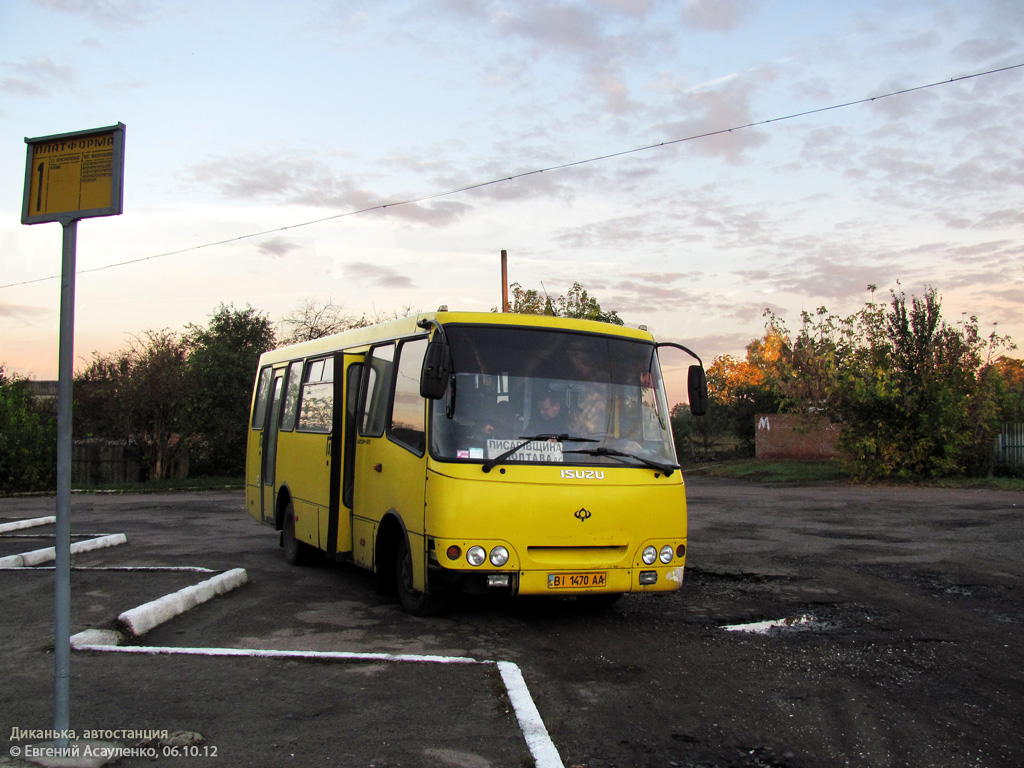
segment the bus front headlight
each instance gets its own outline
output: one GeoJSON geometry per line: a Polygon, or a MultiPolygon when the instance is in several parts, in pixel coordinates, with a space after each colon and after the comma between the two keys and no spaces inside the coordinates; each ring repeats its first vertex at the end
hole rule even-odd
{"type": "Polygon", "coordinates": [[[467,561],[473,566],[481,566],[486,560],[486,552],[483,547],[476,545],[469,548],[466,554],[467,561]]]}
{"type": "Polygon", "coordinates": [[[492,565],[496,567],[502,567],[508,562],[509,558],[508,550],[502,546],[496,546],[491,550],[489,558],[492,565]]]}
{"type": "Polygon", "coordinates": [[[651,565],[656,561],[658,554],[656,548],[653,546],[648,546],[643,550],[642,557],[643,562],[647,565],[651,565]]]}
{"type": "Polygon", "coordinates": [[[672,545],[665,545],[660,549],[659,557],[662,563],[667,564],[671,562],[673,558],[674,551],[672,545]]]}

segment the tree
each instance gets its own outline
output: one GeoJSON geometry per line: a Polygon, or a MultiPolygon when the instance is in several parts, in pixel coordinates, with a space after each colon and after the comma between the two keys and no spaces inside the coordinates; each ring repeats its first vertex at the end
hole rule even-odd
{"type": "Polygon", "coordinates": [[[714,443],[718,437],[731,431],[733,426],[733,419],[728,407],[709,399],[707,414],[700,416],[693,415],[687,403],[678,403],[671,408],[670,417],[677,456],[681,462],[697,462],[716,458],[713,452],[714,443]]]}
{"type": "Polygon", "coordinates": [[[128,349],[107,355],[94,354],[91,363],[75,377],[77,434],[89,433],[133,444],[140,450],[150,477],[165,480],[176,458],[183,453],[190,430],[191,405],[195,390],[188,366],[188,346],[179,334],[165,330],[148,331],[132,340],[128,349]]]}
{"type": "Polygon", "coordinates": [[[244,471],[248,417],[253,385],[260,355],[275,345],[273,324],[267,316],[249,306],[236,310],[233,305],[221,304],[212,315],[206,327],[191,324],[187,326],[184,340],[189,352],[188,367],[194,394],[189,406],[189,419],[193,456],[193,471],[197,474],[241,475],[244,471]]]}
{"type": "Polygon", "coordinates": [[[907,297],[903,291],[891,290],[888,305],[871,300],[850,316],[833,315],[824,307],[802,314],[802,327],[793,340],[782,322],[768,310],[765,336],[748,344],[745,361],[726,355],[717,357],[707,371],[711,402],[731,411],[735,433],[752,448],[755,412],[777,410],[808,416],[824,415],[843,426],[840,449],[848,469],[859,478],[908,478],[985,473],[990,469],[992,440],[999,418],[1018,412],[1024,390],[1024,372],[1009,358],[990,363],[996,352],[1013,344],[994,332],[985,338],[974,315],[949,324],[941,316],[941,299],[932,287],[921,296],[907,297]]]}
{"type": "Polygon", "coordinates": [[[34,400],[29,392],[26,379],[5,373],[4,365],[0,364],[0,492],[8,493],[51,490],[56,487],[56,460],[57,430],[55,409],[34,400]]]}
{"type": "Polygon", "coordinates": [[[923,296],[907,298],[903,291],[891,291],[890,307],[884,312],[884,324],[877,334],[869,334],[867,347],[855,357],[843,384],[845,389],[838,409],[845,425],[841,446],[853,471],[863,477],[931,477],[988,471],[996,414],[985,377],[979,375],[986,356],[1007,341],[994,333],[986,339],[981,335],[976,317],[965,317],[953,325],[941,319],[941,299],[932,287],[923,296]]]}
{"type": "Polygon", "coordinates": [[[615,310],[604,312],[596,299],[590,295],[578,282],[574,282],[568,293],[555,299],[556,310],[555,314],[562,317],[594,320],[619,325],[625,325],[615,310]]]}
{"type": "Polygon", "coordinates": [[[847,466],[857,477],[929,477],[986,471],[997,410],[989,377],[982,366],[1008,340],[993,333],[985,339],[973,315],[951,324],[942,319],[940,296],[930,287],[922,297],[907,297],[903,291],[890,290],[889,306],[871,302],[850,317],[837,317],[820,307],[814,315],[803,313],[803,325],[783,366],[780,389],[786,409],[798,412],[822,411],[844,426],[840,446],[847,466]]]}
{"type": "Polygon", "coordinates": [[[991,384],[998,414],[999,421],[1003,423],[1017,423],[1024,422],[1024,360],[1000,356],[995,362],[986,367],[984,372],[991,384]]]}
{"type": "Polygon", "coordinates": [[[306,298],[301,305],[284,316],[278,323],[279,342],[281,346],[319,338],[353,328],[364,327],[372,323],[364,316],[358,318],[345,310],[343,306],[330,300],[322,303],[312,298],[306,298]]]}
{"type": "Polygon", "coordinates": [[[550,299],[543,299],[537,289],[525,289],[516,281],[510,285],[511,298],[510,307],[510,312],[518,314],[555,315],[554,306],[550,299]]]}
{"type": "Polygon", "coordinates": [[[745,360],[738,360],[729,355],[715,357],[707,371],[710,407],[725,413],[717,413],[713,422],[729,425],[729,429],[740,442],[740,451],[751,456],[754,452],[755,430],[755,414],[778,411],[781,400],[779,389],[780,363],[788,352],[789,342],[784,330],[773,318],[761,339],[754,339],[747,346],[745,360]]]}
{"type": "Polygon", "coordinates": [[[547,296],[542,298],[536,289],[525,289],[517,282],[510,285],[511,294],[510,311],[514,313],[543,315],[594,320],[624,326],[624,322],[615,311],[604,311],[597,300],[588,293],[578,282],[574,282],[567,294],[558,296],[553,299],[547,296]]]}

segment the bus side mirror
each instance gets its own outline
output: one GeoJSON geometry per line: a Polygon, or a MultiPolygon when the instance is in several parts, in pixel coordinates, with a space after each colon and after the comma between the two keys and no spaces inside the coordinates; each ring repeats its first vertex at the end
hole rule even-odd
{"type": "Polygon", "coordinates": [[[429,341],[424,357],[421,371],[420,388],[420,396],[429,399],[441,399],[445,394],[451,373],[451,356],[450,349],[445,342],[439,340],[429,341]]]}
{"type": "Polygon", "coordinates": [[[706,375],[702,366],[698,365],[690,365],[688,372],[688,394],[691,413],[698,416],[707,414],[708,406],[708,393],[706,375]]]}

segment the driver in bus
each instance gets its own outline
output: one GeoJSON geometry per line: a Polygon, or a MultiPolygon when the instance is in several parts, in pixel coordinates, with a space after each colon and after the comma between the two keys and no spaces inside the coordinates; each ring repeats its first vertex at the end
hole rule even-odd
{"type": "Polygon", "coordinates": [[[536,413],[530,423],[530,432],[538,434],[563,434],[567,432],[569,423],[567,411],[563,406],[562,399],[559,393],[549,390],[542,394],[537,402],[536,413]]]}

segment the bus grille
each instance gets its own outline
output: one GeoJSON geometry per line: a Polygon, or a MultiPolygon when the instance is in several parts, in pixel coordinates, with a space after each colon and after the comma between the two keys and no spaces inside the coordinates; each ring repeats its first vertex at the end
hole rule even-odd
{"type": "Polygon", "coordinates": [[[546,566],[575,567],[597,567],[617,564],[624,558],[628,556],[627,545],[617,546],[563,547],[553,546],[533,546],[527,547],[527,555],[535,563],[546,566]]]}

